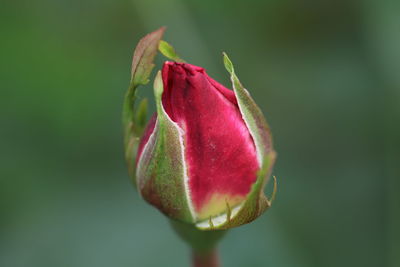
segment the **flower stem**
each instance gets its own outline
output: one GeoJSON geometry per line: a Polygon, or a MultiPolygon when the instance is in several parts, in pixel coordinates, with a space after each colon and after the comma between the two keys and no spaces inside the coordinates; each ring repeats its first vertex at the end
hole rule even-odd
{"type": "Polygon", "coordinates": [[[170,220],[171,224],[173,228],[176,232],[183,240],[189,244],[192,250],[192,257],[193,267],[216,267],[220,266],[218,257],[217,246],[218,241],[226,234],[226,230],[219,230],[205,231],[197,229],[194,225],[184,223],[172,220],[170,220]]]}
{"type": "Polygon", "coordinates": [[[192,252],[192,257],[193,267],[219,267],[219,260],[218,253],[216,248],[214,248],[214,249],[207,252],[201,252],[194,250],[192,252]]]}

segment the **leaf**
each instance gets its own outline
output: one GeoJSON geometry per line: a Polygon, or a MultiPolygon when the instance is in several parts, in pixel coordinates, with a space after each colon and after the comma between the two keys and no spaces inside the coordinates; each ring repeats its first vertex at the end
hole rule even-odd
{"type": "Polygon", "coordinates": [[[161,39],[165,31],[165,27],[161,27],[161,28],[151,33],[150,33],[140,40],[134,52],[132,63],[131,77],[131,81],[134,85],[145,84],[149,83],[149,77],[154,66],[154,58],[157,53],[158,46],[161,39]]]}
{"type": "Polygon", "coordinates": [[[131,76],[130,84],[125,96],[123,107],[123,117],[125,156],[128,166],[128,170],[131,177],[134,178],[136,161],[136,155],[139,139],[143,131],[143,119],[146,115],[142,112],[145,112],[146,107],[144,103],[139,107],[137,116],[136,117],[134,107],[136,99],[136,90],[139,85],[146,85],[149,81],[149,77],[154,66],[153,62],[158,50],[159,43],[165,31],[165,26],[153,32],[148,34],[140,40],[134,51],[132,63],[131,76]]]}
{"type": "Polygon", "coordinates": [[[179,57],[175,50],[170,44],[163,40],[161,40],[159,44],[159,51],[166,57],[176,62],[185,62],[184,60],[179,57]]]}

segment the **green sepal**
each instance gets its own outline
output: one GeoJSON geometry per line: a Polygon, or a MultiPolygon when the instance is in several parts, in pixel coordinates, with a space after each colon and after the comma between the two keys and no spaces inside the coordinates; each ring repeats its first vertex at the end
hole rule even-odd
{"type": "Polygon", "coordinates": [[[163,40],[161,40],[159,44],[159,51],[166,57],[176,62],[184,62],[182,63],[186,62],[181,58],[179,56],[176,52],[176,50],[167,42],[163,40]]]}
{"type": "Polygon", "coordinates": [[[149,99],[145,98],[141,100],[136,110],[135,115],[135,120],[136,124],[135,124],[138,131],[138,135],[141,137],[146,126],[147,120],[148,101],[148,100],[149,99]]]}
{"type": "MultiPolygon", "coordinates": [[[[257,180],[252,186],[250,193],[246,197],[245,201],[237,207],[227,207],[227,213],[196,224],[199,229],[206,230],[214,230],[227,229],[251,222],[262,214],[265,210],[271,206],[271,202],[264,194],[263,190],[271,173],[275,160],[276,154],[272,146],[272,139],[269,127],[260,109],[247,91],[240,82],[234,71],[233,64],[225,53],[223,53],[223,59],[225,67],[230,74],[233,88],[238,104],[240,111],[248,129],[255,143],[260,169],[257,174],[257,180]]],[[[276,181],[274,178],[274,190],[272,199],[275,195],[276,191],[276,181]]]]}
{"type": "Polygon", "coordinates": [[[161,98],[163,90],[163,84],[160,71],[159,70],[154,83],[154,89],[157,111],[157,120],[154,130],[144,148],[139,159],[136,175],[137,186],[143,198],[148,202],[156,207],[170,218],[188,223],[194,223],[194,216],[191,207],[187,188],[185,182],[187,180],[182,131],[177,124],[169,118],[162,105],[161,98]]]}
{"type": "Polygon", "coordinates": [[[257,105],[250,95],[248,91],[243,87],[235,73],[233,65],[231,61],[228,57],[226,53],[223,53],[223,59],[226,70],[230,73],[231,77],[232,86],[239,106],[240,111],[251,134],[254,140],[257,152],[260,166],[263,162],[263,159],[266,153],[273,151],[272,142],[272,137],[270,129],[261,110],[257,105]]]}
{"type": "Polygon", "coordinates": [[[165,31],[165,26],[153,32],[148,34],[140,40],[135,49],[132,62],[131,77],[130,84],[124,99],[123,110],[124,143],[125,149],[125,157],[127,162],[129,175],[134,179],[136,160],[136,156],[139,140],[143,132],[147,106],[143,101],[137,110],[134,107],[137,96],[136,95],[136,90],[138,86],[147,84],[149,81],[149,77],[154,66],[153,62],[158,50],[159,43],[165,31]]]}

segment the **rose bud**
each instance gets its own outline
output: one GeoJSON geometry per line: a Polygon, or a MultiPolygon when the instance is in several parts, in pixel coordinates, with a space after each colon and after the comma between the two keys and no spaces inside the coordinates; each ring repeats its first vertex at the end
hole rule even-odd
{"type": "Polygon", "coordinates": [[[138,147],[136,162],[136,183],[142,197],[172,219],[192,224],[203,230],[226,229],[250,222],[263,213],[271,204],[263,192],[266,183],[271,172],[275,157],[269,128],[261,111],[239,81],[228,57],[224,54],[225,67],[230,72],[233,90],[228,89],[208,76],[205,69],[187,63],[165,62],[162,71],[158,73],[154,83],[154,88],[157,111],[147,125],[138,147]]]}

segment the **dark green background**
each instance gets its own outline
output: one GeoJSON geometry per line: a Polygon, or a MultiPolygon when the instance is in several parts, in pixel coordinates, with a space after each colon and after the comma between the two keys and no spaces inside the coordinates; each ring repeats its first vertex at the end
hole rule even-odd
{"type": "MultiPolygon", "coordinates": [[[[239,77],[263,110],[272,128],[278,157],[274,173],[278,178],[279,190],[275,205],[254,223],[232,230],[221,243],[221,257],[226,266],[362,267],[400,266],[398,171],[399,158],[400,18],[400,1],[298,0],[239,1],[153,0],[134,1],[78,0],[3,0],[0,5],[0,163],[0,267],[125,266],[189,266],[188,249],[174,234],[163,216],[139,198],[128,177],[123,158],[121,122],[122,99],[129,82],[131,58],[134,46],[143,35],[163,25],[169,26],[165,37],[187,61],[206,68],[211,76],[229,86],[228,75],[223,67],[221,52],[226,51],[234,63],[239,77]]],[[[142,94],[151,97],[151,87],[142,89],[142,94]]]]}

